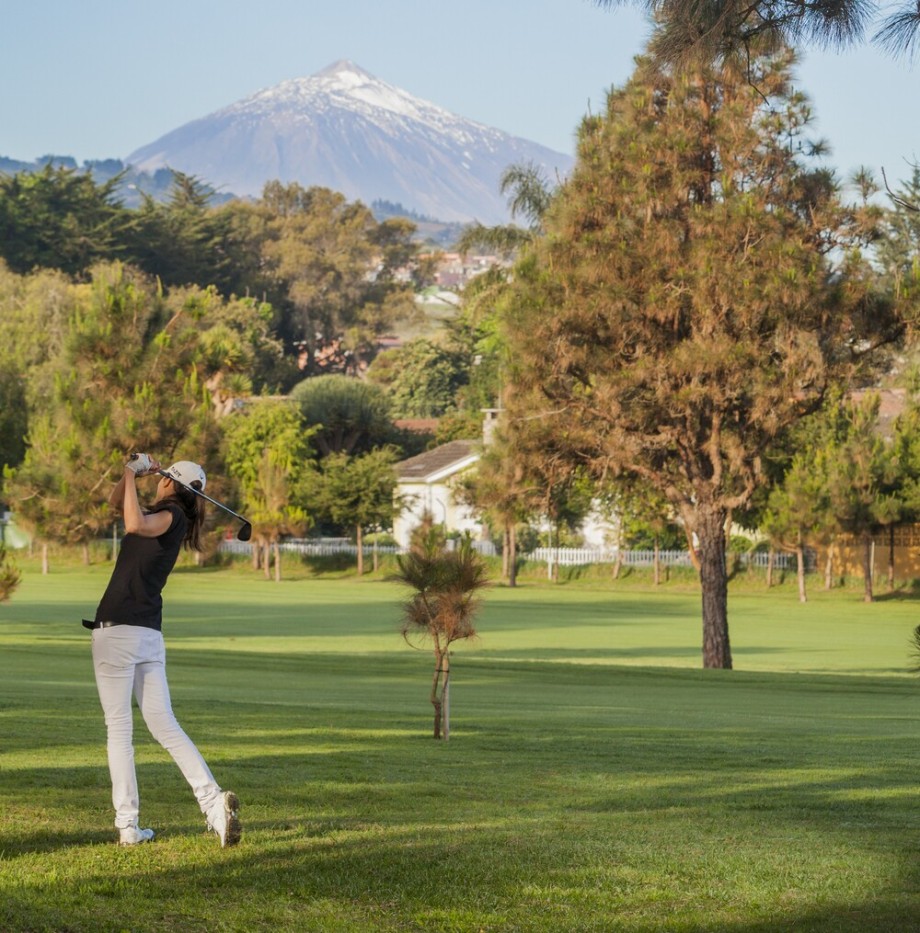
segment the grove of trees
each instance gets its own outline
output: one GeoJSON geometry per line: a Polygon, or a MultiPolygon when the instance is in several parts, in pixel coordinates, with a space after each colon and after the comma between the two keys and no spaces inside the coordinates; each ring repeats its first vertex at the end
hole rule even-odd
{"type": "MultiPolygon", "coordinates": [[[[798,555],[800,599],[805,600],[804,549],[821,544],[831,562],[845,537],[862,547],[866,600],[873,598],[874,547],[919,516],[920,466],[916,326],[920,295],[920,167],[883,203],[867,171],[846,192],[810,139],[810,103],[794,84],[795,56],[785,41],[831,29],[846,8],[717,7],[690,16],[677,1],[660,9],[660,25],[627,84],[610,92],[604,111],[581,122],[575,171],[554,187],[531,166],[511,166],[501,181],[516,224],[466,229],[459,248],[490,247],[500,262],[467,286],[455,321],[380,352],[383,335],[417,333],[416,290],[430,283],[435,257],[418,243],[406,218],[377,219],[369,208],[328,189],[269,183],[258,201],[213,204],[202,181],[175,172],[169,198],[128,209],[117,199],[117,180],[101,184],[67,166],[0,178],[0,465],[0,497],[43,544],[84,546],[110,529],[105,490],[132,449],[200,459],[209,464],[209,492],[244,511],[253,523],[254,563],[280,580],[282,538],[317,531],[363,536],[390,528],[397,510],[394,464],[426,443],[395,424],[400,419],[440,418],[437,441],[479,434],[482,408],[503,410],[499,432],[459,491],[502,542],[503,573],[514,586],[520,537],[543,521],[552,547],[574,534],[590,508],[617,516],[621,546],[641,540],[655,550],[683,534],[701,578],[703,665],[730,668],[727,547],[733,523],[757,530],[776,549],[798,555]],[[898,386],[907,401],[896,420],[881,420],[875,387],[898,386]],[[704,16],[722,10],[717,29],[697,35],[704,16]]],[[[437,636],[423,599],[414,624],[437,636]]],[[[430,563],[444,555],[433,545],[413,552],[430,563]]],[[[468,617],[455,636],[472,633],[468,617]]]]}

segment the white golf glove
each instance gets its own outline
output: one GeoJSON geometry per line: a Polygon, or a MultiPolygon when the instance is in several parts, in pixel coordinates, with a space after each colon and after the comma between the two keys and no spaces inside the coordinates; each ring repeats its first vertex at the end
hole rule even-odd
{"type": "Polygon", "coordinates": [[[151,470],[153,466],[153,461],[151,457],[145,453],[137,453],[132,455],[126,465],[126,469],[130,470],[137,476],[143,476],[151,470]]]}

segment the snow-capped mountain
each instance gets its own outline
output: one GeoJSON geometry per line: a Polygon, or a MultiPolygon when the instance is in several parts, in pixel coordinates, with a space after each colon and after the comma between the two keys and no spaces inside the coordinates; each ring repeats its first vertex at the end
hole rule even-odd
{"type": "Polygon", "coordinates": [[[181,127],[130,154],[126,162],[148,173],[166,166],[196,176],[216,188],[239,195],[260,196],[265,181],[274,180],[329,187],[368,204],[381,198],[443,221],[478,221],[488,224],[508,221],[507,206],[498,189],[500,175],[510,164],[530,162],[542,167],[550,180],[571,170],[572,157],[461,117],[372,76],[351,62],[340,61],[308,78],[288,80],[181,127]]]}

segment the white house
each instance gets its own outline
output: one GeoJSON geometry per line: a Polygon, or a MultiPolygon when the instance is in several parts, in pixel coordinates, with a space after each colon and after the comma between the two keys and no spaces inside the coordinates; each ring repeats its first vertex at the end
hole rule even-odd
{"type": "Polygon", "coordinates": [[[482,442],[478,440],[455,440],[396,464],[398,491],[405,504],[403,511],[395,521],[393,531],[395,539],[400,546],[408,546],[412,530],[420,523],[424,512],[429,512],[436,523],[442,523],[447,530],[464,532],[469,531],[475,539],[481,536],[482,526],[469,507],[457,501],[451,482],[481,459],[482,442]]]}
{"type": "MultiPolygon", "coordinates": [[[[398,545],[408,547],[412,530],[420,523],[423,513],[429,512],[436,523],[442,524],[449,531],[470,532],[475,541],[483,538],[483,526],[470,507],[458,501],[454,491],[456,482],[462,473],[474,467],[479,460],[484,446],[489,446],[501,412],[499,409],[484,409],[483,440],[455,440],[422,454],[396,464],[397,476],[397,492],[403,499],[405,507],[394,523],[393,533],[398,545]]],[[[595,507],[586,518],[580,530],[586,546],[598,548],[609,546],[615,538],[615,524],[595,507]]],[[[537,524],[543,532],[550,528],[544,520],[537,524]]]]}

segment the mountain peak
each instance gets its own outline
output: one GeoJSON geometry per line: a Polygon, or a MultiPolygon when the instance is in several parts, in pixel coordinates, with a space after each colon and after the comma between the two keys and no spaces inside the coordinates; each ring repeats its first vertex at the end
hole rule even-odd
{"type": "Polygon", "coordinates": [[[350,60],[345,59],[341,59],[313,74],[313,78],[320,78],[337,77],[349,75],[353,75],[365,80],[376,80],[374,76],[350,60]]]}
{"type": "Polygon", "coordinates": [[[461,117],[372,75],[350,60],[341,59],[309,77],[286,80],[177,129],[131,154],[127,161],[137,169],[153,172],[165,165],[199,177],[214,186],[236,194],[257,196],[269,180],[328,187],[369,204],[378,199],[402,204],[418,213],[448,221],[508,222],[508,210],[499,191],[501,174],[509,165],[529,161],[542,167],[549,178],[568,173],[571,157],[461,117]]]}

